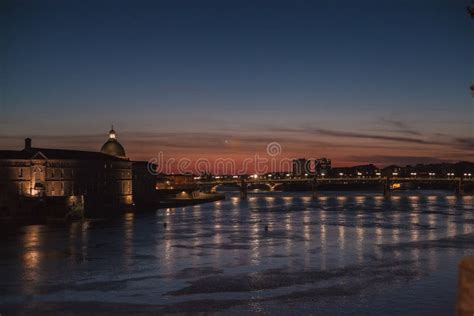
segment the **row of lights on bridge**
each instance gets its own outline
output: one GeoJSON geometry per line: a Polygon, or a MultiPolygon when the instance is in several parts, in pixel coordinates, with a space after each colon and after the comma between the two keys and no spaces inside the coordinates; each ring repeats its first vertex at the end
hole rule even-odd
{"type": "MultiPolygon", "coordinates": [[[[472,175],[471,173],[464,173],[463,176],[465,177],[469,177],[469,179],[472,175]]],[[[453,177],[456,175],[453,173],[447,173],[447,176],[449,177],[453,177]]]]}
{"type": "MultiPolygon", "coordinates": [[[[253,179],[257,179],[260,177],[266,177],[264,176],[259,176],[258,174],[254,174],[249,177],[253,179]]],[[[430,172],[427,174],[431,177],[437,176],[435,172],[430,172]]],[[[464,173],[463,176],[466,177],[472,177],[472,173],[464,173]]],[[[226,177],[222,176],[213,176],[214,179],[223,179],[226,177]]],[[[455,173],[450,172],[446,174],[449,177],[454,177],[455,173]]],[[[412,172],[411,171],[410,176],[414,177],[418,176],[416,172],[412,172]]],[[[399,174],[398,172],[394,172],[393,171],[392,176],[398,176],[399,174]]],[[[381,176],[381,172],[376,172],[375,175],[379,177],[381,176]]],[[[357,176],[363,176],[362,172],[357,172],[357,176]]],[[[273,177],[272,173],[267,175],[268,179],[273,177]]],[[[237,179],[240,177],[237,175],[232,176],[233,179],[237,179]]],[[[201,177],[194,177],[195,181],[201,179],[201,177]]],[[[339,176],[342,177],[346,174],[343,173],[339,173],[339,176]]],[[[290,177],[292,176],[289,172],[288,174],[287,172],[286,177],[290,177]]],[[[306,177],[311,176],[307,173],[303,175],[306,177]]],[[[326,173],[321,173],[321,176],[324,177],[326,173]]]]}

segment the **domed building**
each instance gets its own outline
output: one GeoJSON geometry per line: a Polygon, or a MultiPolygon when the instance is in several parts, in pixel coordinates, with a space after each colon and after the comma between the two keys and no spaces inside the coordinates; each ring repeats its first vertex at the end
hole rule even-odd
{"type": "Polygon", "coordinates": [[[111,129],[109,132],[109,139],[105,142],[101,148],[100,152],[109,155],[124,159],[126,159],[127,158],[123,147],[118,141],[116,137],[116,133],[113,128],[113,125],[111,129]]]}
{"type": "Polygon", "coordinates": [[[72,208],[82,209],[83,215],[94,217],[109,213],[114,213],[124,209],[129,209],[133,202],[133,176],[132,163],[126,156],[125,150],[117,140],[113,127],[109,134],[109,139],[102,147],[100,152],[95,152],[65,149],[34,147],[30,138],[25,139],[24,148],[20,150],[0,150],[0,217],[16,217],[24,219],[30,216],[59,217],[67,217],[72,208]],[[35,200],[40,200],[48,206],[38,212],[34,209],[36,204],[35,200]],[[31,202],[23,203],[24,199],[31,202]]]}

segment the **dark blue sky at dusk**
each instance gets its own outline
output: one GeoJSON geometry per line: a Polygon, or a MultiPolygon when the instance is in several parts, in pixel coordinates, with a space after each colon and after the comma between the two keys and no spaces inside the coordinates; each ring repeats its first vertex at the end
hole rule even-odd
{"type": "Polygon", "coordinates": [[[264,152],[268,142],[275,141],[281,143],[284,156],[329,156],[338,165],[372,162],[380,164],[421,162],[445,160],[473,160],[473,100],[468,87],[473,82],[474,26],[465,9],[469,1],[196,1],[24,1],[2,1],[1,14],[1,60],[0,147],[4,149],[22,148],[22,138],[30,136],[36,146],[97,150],[106,139],[106,134],[112,122],[131,159],[147,159],[162,151],[169,157],[235,157],[239,159],[256,152],[264,152]]]}

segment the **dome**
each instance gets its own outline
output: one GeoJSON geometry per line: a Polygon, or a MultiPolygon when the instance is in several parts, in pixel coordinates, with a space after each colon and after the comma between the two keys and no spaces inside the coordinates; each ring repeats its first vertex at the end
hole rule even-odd
{"type": "Polygon", "coordinates": [[[121,158],[125,158],[126,157],[124,148],[123,147],[118,141],[114,140],[108,140],[107,142],[103,144],[100,151],[105,154],[116,156],[121,158]]]}
{"type": "Polygon", "coordinates": [[[116,134],[113,128],[112,126],[112,128],[109,132],[109,138],[107,142],[103,144],[100,151],[103,153],[121,158],[126,158],[125,150],[124,149],[122,145],[118,142],[116,138],[116,134]]]}

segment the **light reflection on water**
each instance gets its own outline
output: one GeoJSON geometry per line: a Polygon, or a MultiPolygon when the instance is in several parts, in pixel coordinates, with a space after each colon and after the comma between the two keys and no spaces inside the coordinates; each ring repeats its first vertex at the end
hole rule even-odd
{"type": "MultiPolygon", "coordinates": [[[[211,276],[221,278],[215,282],[227,282],[226,277],[242,274],[242,282],[246,282],[244,275],[250,273],[259,294],[232,292],[213,294],[200,293],[201,298],[225,299],[261,297],[301,290],[301,286],[310,286],[303,281],[287,284],[283,281],[274,286],[271,280],[255,278],[254,273],[284,269],[292,271],[333,270],[357,266],[364,267],[372,265],[379,260],[393,262],[404,260],[411,262],[404,273],[417,275],[406,286],[420,282],[430,274],[455,282],[457,259],[471,251],[461,247],[434,247],[424,243],[473,232],[473,197],[458,198],[440,193],[419,196],[411,194],[385,198],[379,195],[346,193],[321,195],[315,199],[303,193],[274,193],[251,195],[246,201],[231,195],[225,201],[174,209],[170,208],[147,214],[126,213],[122,219],[108,222],[90,221],[72,224],[68,227],[27,226],[9,236],[8,247],[0,247],[3,267],[0,275],[6,295],[0,296],[0,303],[21,302],[23,294],[34,295],[34,299],[50,301],[84,300],[117,301],[138,304],[170,304],[185,301],[189,296],[172,296],[165,293],[186,287],[188,282],[211,276]],[[75,291],[72,285],[80,282],[91,284],[88,290],[75,291]],[[116,280],[125,280],[124,286],[113,288],[116,280]],[[447,279],[446,272],[454,277],[447,279]],[[130,282],[126,279],[142,280],[130,282]]],[[[328,285],[355,284],[362,281],[356,274],[347,276],[340,276],[328,285]]],[[[244,311],[265,309],[265,303],[252,301],[244,311]]],[[[436,296],[440,289],[430,289],[429,293],[436,296]]],[[[214,284],[204,284],[203,288],[214,288],[214,284]]],[[[383,283],[385,287],[397,286],[383,283]]],[[[383,273],[374,270],[371,274],[383,273]]]]}
{"type": "Polygon", "coordinates": [[[132,259],[134,244],[133,246],[134,228],[134,213],[126,213],[124,217],[125,217],[124,222],[124,243],[123,247],[124,253],[124,263],[127,271],[132,263],[132,259]]]}
{"type": "Polygon", "coordinates": [[[36,225],[25,227],[25,234],[23,238],[22,242],[24,246],[24,251],[22,256],[23,276],[23,293],[29,294],[34,293],[36,287],[41,280],[41,273],[40,273],[42,257],[44,256],[44,253],[40,251],[41,243],[42,242],[40,233],[41,227],[36,225]]]}

